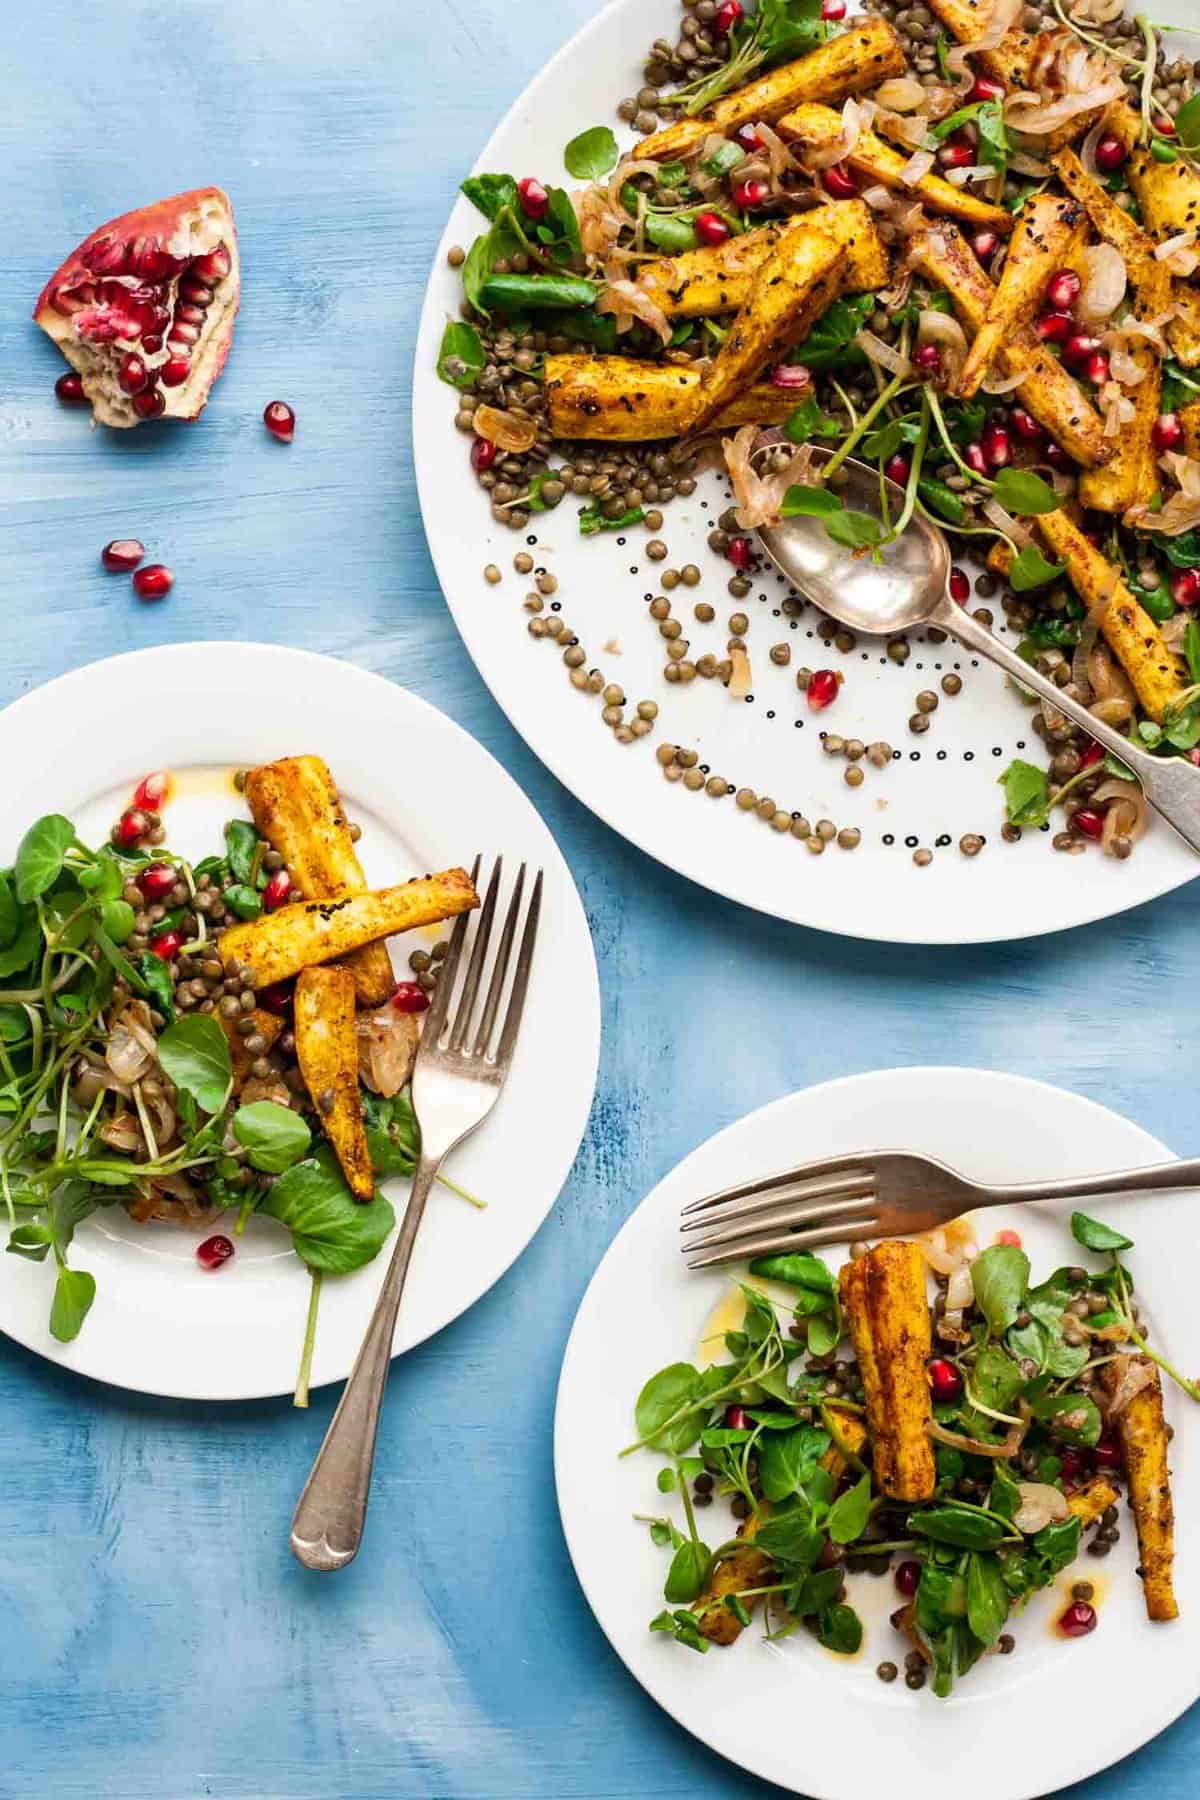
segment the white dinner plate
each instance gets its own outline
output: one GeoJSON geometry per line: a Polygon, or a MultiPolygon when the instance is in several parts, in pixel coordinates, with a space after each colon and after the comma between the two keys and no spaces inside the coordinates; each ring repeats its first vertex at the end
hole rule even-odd
{"type": "MultiPolygon", "coordinates": [[[[1078,858],[1053,852],[1047,834],[1031,830],[1017,846],[1001,841],[1002,801],[995,779],[1016,755],[1044,761],[1031,714],[1002,675],[950,643],[934,644],[917,632],[905,667],[888,661],[881,641],[863,638],[848,655],[823,646],[811,606],[793,623],[780,614],[783,578],[761,571],[746,601],[730,600],[730,563],[707,550],[706,537],[730,498],[717,474],[702,476],[694,496],[668,505],[659,534],[670,550],[667,566],[647,561],[645,527],[583,539],[577,529],[578,500],[569,497],[517,534],[496,523],[467,463],[468,438],[455,428],[455,394],[435,373],[445,321],[458,316],[463,284],[445,258],[450,244],[469,245],[484,225],[480,213],[461,197],[450,217],[431,272],[416,351],[413,442],[421,506],[437,573],[456,624],[485,681],[527,743],[582,802],[639,847],[700,884],[771,915],[853,936],[901,942],[962,943],[1032,936],[1106,917],[1174,888],[1200,872],[1198,860],[1160,823],[1124,864],[1092,851],[1078,858]],[[526,547],[558,577],[562,613],[596,665],[634,701],[648,697],[661,707],[654,734],[623,747],[600,720],[602,701],[572,689],[553,641],[530,639],[522,599],[530,583],[512,571],[513,552],[526,547]],[[754,695],[750,703],[732,700],[717,681],[670,687],[663,681],[664,645],[646,607],[658,588],[655,570],[692,561],[704,571],[701,588],[674,592],[693,654],[724,655],[730,614],[747,612],[754,695]],[[801,842],[734,806],[664,780],[653,751],[662,740],[697,749],[702,768],[774,799],[778,807],[862,831],[860,847],[813,857],[801,842]],[[822,754],[819,731],[892,743],[902,757],[854,791],[843,783],[845,762],[822,754]],[[801,665],[836,668],[846,679],[836,705],[820,715],[810,713],[794,679],[801,665]],[[907,729],[918,692],[961,670],[962,694],[941,699],[930,730],[917,738],[907,729]],[[969,860],[956,846],[968,831],[986,837],[984,852],[969,860]],[[696,627],[690,609],[697,598],[713,603],[716,622],[696,627]],[[790,666],[774,666],[767,651],[782,640],[791,646],[790,666]],[[504,572],[501,586],[486,586],[480,571],[490,561],[504,572]],[[918,846],[935,852],[928,868],[912,862],[918,846]]],[[[614,0],[561,51],[515,102],[475,167],[577,186],[563,169],[562,149],[583,127],[615,121],[615,103],[641,86],[641,60],[656,35],[676,36],[681,15],[677,0],[614,0]]],[[[1165,0],[1156,17],[1184,22],[1185,0],[1165,0]]]]}
{"type": "MultiPolygon", "coordinates": [[[[512,875],[522,860],[546,871],[542,919],[520,1040],[509,1080],[491,1118],[449,1161],[446,1172],[488,1203],[482,1212],[436,1187],[417,1244],[395,1336],[396,1351],[411,1348],[458,1316],[503,1275],[537,1230],[563,1185],[581,1140],[594,1090],[599,1044],[598,978],[585,914],[565,864],[544,822],[500,765],[458,726],[422,700],[378,676],[326,657],[267,645],[199,642],[149,650],[93,664],[37,689],[0,714],[0,863],[9,861],[24,830],[39,815],[57,809],[73,819],[84,842],[100,843],[143,773],[169,767],[178,783],[164,815],[171,846],[197,857],[219,848],[224,820],[247,812],[231,781],[236,768],[290,754],[315,753],[325,758],[362,833],[360,851],[368,881],[376,886],[501,852],[512,875]]],[[[78,1231],[70,1258],[97,1278],[96,1300],[76,1340],[59,1345],[46,1329],[54,1267],[0,1254],[0,1327],[27,1346],[70,1369],[128,1388],[186,1398],[241,1399],[286,1393],[295,1386],[310,1280],[280,1227],[252,1218],[233,1260],[211,1275],[196,1262],[196,1234],[170,1224],[135,1225],[118,1206],[94,1215],[78,1231]]],[[[363,1270],[322,1283],[312,1384],[341,1380],[349,1372],[386,1267],[390,1245],[363,1270]]],[[[392,940],[394,959],[403,970],[409,952],[442,931],[392,940]]],[[[407,1183],[385,1187],[401,1209],[407,1183]]]]}
{"type": "MultiPolygon", "coordinates": [[[[633,1675],[663,1708],[698,1739],[748,1770],[814,1800],[916,1800],[965,1789],[977,1800],[1029,1800],[1094,1773],[1136,1749],[1178,1716],[1200,1693],[1200,1548],[1186,1526],[1198,1502],[1200,1427],[1193,1404],[1165,1383],[1179,1536],[1176,1575],[1181,1617],[1166,1625],[1145,1618],[1131,1517],[1122,1506],[1121,1541],[1107,1561],[1084,1557],[1012,1623],[1016,1652],[983,1660],[945,1701],[878,1680],[874,1667],[907,1651],[887,1617],[898,1602],[891,1578],[851,1575],[850,1598],[867,1625],[864,1648],[854,1660],[832,1656],[805,1634],[768,1646],[757,1621],[735,1646],[700,1656],[646,1628],[663,1603],[664,1555],[632,1515],[678,1512],[678,1500],[655,1490],[661,1458],[643,1451],[618,1461],[618,1451],[635,1437],[633,1402],[648,1377],[672,1361],[695,1360],[704,1329],[730,1288],[730,1271],[688,1273],[679,1251],[680,1207],[704,1194],[810,1157],[891,1145],[929,1152],[987,1182],[1037,1179],[1163,1161],[1171,1154],[1138,1126],[1080,1096],[1020,1077],[960,1068],[907,1068],[840,1079],[782,1099],[741,1119],[693,1152],[643,1201],[612,1244],[583,1298],[564,1357],[556,1410],[555,1463],[560,1509],[571,1559],[597,1621],[633,1675]],[[1097,1583],[1099,1626],[1086,1640],[1065,1641],[1051,1630],[1073,1579],[1097,1583]]],[[[1200,1368],[1200,1314],[1195,1303],[1195,1195],[1099,1202],[1091,1211],[1117,1222],[1136,1243],[1128,1258],[1155,1343],[1186,1372],[1200,1368]]],[[[1087,1258],[1069,1236],[1069,1205],[990,1210],[976,1217],[980,1245],[1006,1226],[1020,1230],[1036,1275],[1087,1258]]],[[[714,1517],[710,1542],[727,1535],[714,1517]]]]}

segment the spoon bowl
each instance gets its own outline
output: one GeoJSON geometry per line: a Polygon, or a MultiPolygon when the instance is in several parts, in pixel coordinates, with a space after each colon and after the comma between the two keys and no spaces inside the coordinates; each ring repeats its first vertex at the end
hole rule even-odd
{"type": "MultiPolygon", "coordinates": [[[[924,515],[915,512],[902,535],[880,549],[878,561],[865,551],[854,554],[827,533],[824,515],[798,515],[756,530],[758,538],[771,562],[794,588],[834,620],[864,634],[888,635],[922,625],[935,625],[953,635],[967,648],[1001,667],[1022,688],[1031,691],[1077,725],[1133,772],[1149,802],[1194,850],[1200,851],[1200,769],[1182,756],[1157,757],[1093,715],[949,595],[950,553],[945,534],[924,515]]],[[[883,495],[887,497],[889,519],[899,518],[905,498],[902,489],[859,460],[849,457],[840,464],[830,485],[848,510],[870,514],[884,526],[883,495]]],[[[811,465],[820,470],[836,453],[815,448],[811,465]]]]}

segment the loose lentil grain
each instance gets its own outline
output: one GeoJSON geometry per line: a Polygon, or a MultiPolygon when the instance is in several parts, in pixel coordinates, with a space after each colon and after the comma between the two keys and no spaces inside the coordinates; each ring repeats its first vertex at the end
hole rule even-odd
{"type": "Polygon", "coordinates": [[[684,785],[691,791],[698,791],[705,786],[705,778],[698,768],[688,768],[684,774],[684,785]]]}
{"type": "Polygon", "coordinates": [[[671,615],[671,604],[664,594],[656,597],[651,601],[649,609],[651,617],[657,621],[667,621],[671,615]]]}
{"type": "Polygon", "coordinates": [[[853,789],[861,786],[865,778],[863,770],[857,764],[851,764],[844,772],[844,782],[853,789]]]}
{"type": "Polygon", "coordinates": [[[683,566],[680,572],[680,578],[685,586],[694,587],[700,584],[701,578],[701,572],[698,566],[689,563],[683,566]]]}
{"type": "Polygon", "coordinates": [[[735,612],[730,617],[728,623],[728,629],[733,636],[740,638],[744,637],[749,628],[749,616],[742,612],[735,612]]]}
{"type": "Polygon", "coordinates": [[[910,731],[917,736],[929,731],[931,721],[928,715],[922,712],[917,712],[910,716],[908,723],[910,731]]]}
{"type": "Polygon", "coordinates": [[[789,665],[791,658],[791,646],[784,640],[772,646],[769,652],[771,663],[784,668],[789,665]]]}
{"type": "Polygon", "coordinates": [[[846,827],[839,831],[837,838],[837,842],[841,848],[849,850],[857,848],[861,841],[861,831],[854,827],[846,827]]]}
{"type": "Polygon", "coordinates": [[[914,852],[912,860],[917,867],[927,867],[933,861],[933,853],[926,848],[919,848],[914,852]]]}
{"type": "Polygon", "coordinates": [[[957,696],[961,691],[963,683],[960,676],[955,673],[948,673],[943,676],[940,684],[943,692],[949,696],[957,696]]]}
{"type": "Polygon", "coordinates": [[[518,574],[525,575],[529,574],[534,568],[534,560],[527,552],[518,552],[514,557],[513,564],[514,569],[518,574]]]}
{"type": "Polygon", "coordinates": [[[984,846],[984,838],[977,833],[966,833],[959,839],[959,849],[965,856],[972,857],[977,856],[984,846]]]}
{"type": "Polygon", "coordinates": [[[938,696],[933,690],[923,690],[916,696],[916,706],[918,711],[922,713],[931,714],[937,709],[939,702],[938,696]]]}
{"type": "Polygon", "coordinates": [[[491,585],[496,585],[501,581],[502,577],[501,571],[497,565],[490,563],[484,566],[483,573],[485,581],[491,585]]]}

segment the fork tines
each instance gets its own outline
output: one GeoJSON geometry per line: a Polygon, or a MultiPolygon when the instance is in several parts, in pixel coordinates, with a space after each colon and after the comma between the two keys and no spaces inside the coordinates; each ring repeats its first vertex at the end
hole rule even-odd
{"type": "MultiPolygon", "coordinates": [[[[422,1032],[422,1041],[445,1057],[456,1056],[504,1072],[510,1062],[523,1012],[540,918],[544,871],[536,871],[498,1041],[493,1043],[521,913],[528,865],[520,866],[491,960],[491,973],[478,1023],[475,1018],[478,996],[493,944],[494,927],[503,872],[503,856],[496,857],[478,914],[463,913],[457,918],[422,1032]],[[447,1020],[473,915],[477,919],[472,948],[452,1021],[447,1032],[447,1020]]],[[[478,888],[483,858],[476,856],[471,873],[473,884],[478,888]]]]}
{"type": "Polygon", "coordinates": [[[686,1205],[680,1230],[684,1240],[681,1246],[690,1268],[701,1268],[715,1263],[790,1249],[807,1249],[867,1234],[878,1225],[878,1196],[874,1168],[859,1155],[818,1160],[715,1193],[686,1205]]]}

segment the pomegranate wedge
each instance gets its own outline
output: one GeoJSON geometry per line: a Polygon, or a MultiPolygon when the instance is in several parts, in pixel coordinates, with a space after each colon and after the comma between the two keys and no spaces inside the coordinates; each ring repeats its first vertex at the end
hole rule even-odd
{"type": "Polygon", "coordinates": [[[83,391],[99,422],[122,429],[161,416],[194,420],[199,415],[228,355],[241,289],[235,226],[228,195],[211,186],[171,197],[102,225],[77,247],[45,286],[33,314],[35,322],[54,340],[81,379],[83,391]]]}

